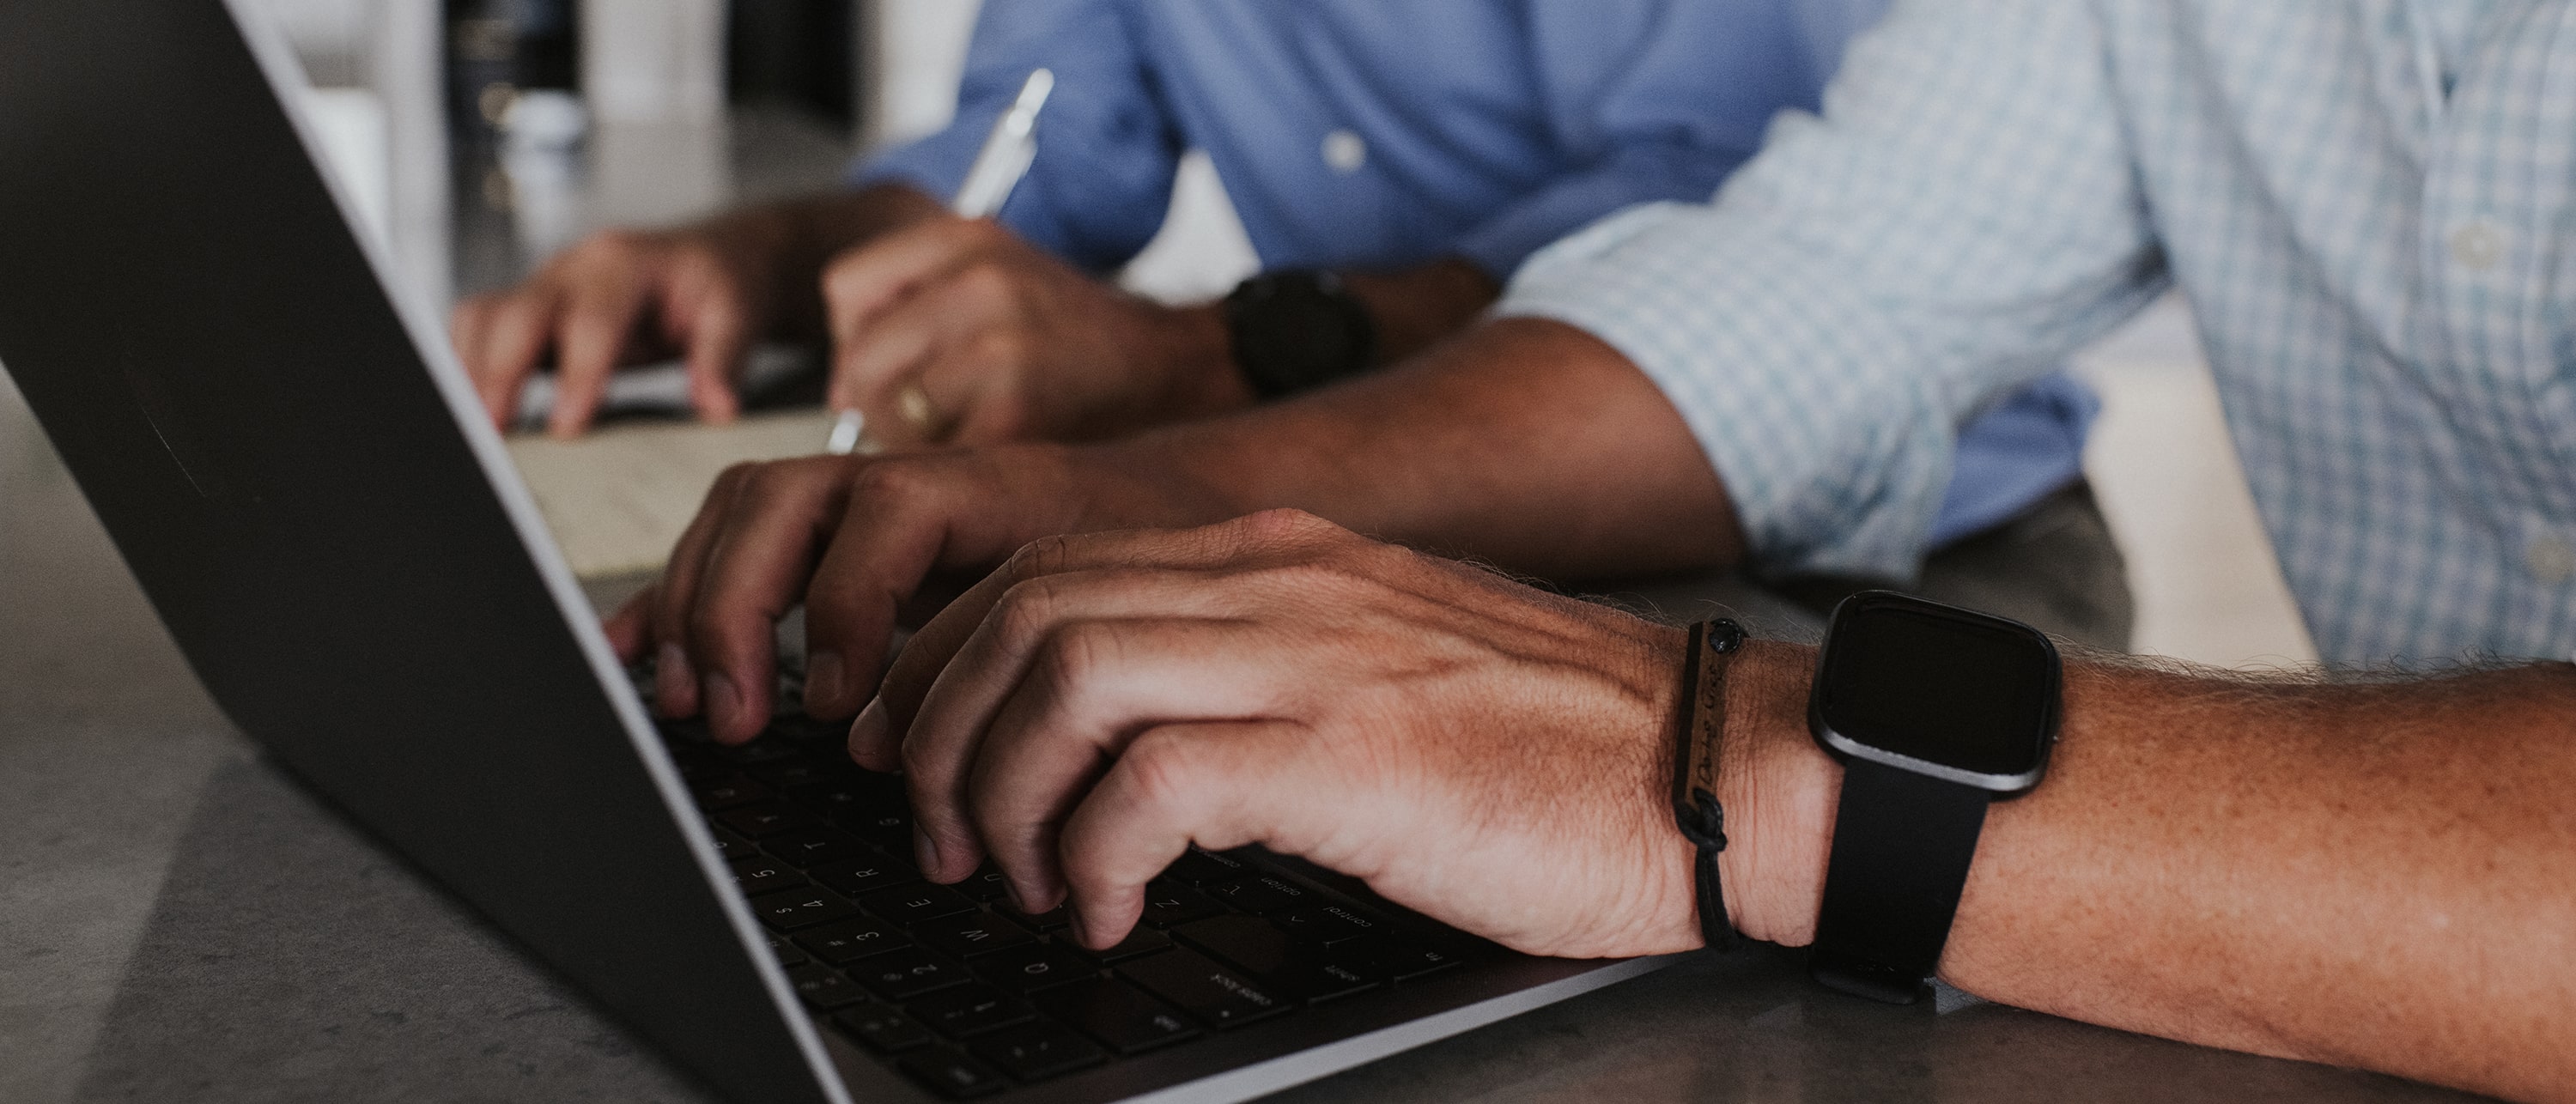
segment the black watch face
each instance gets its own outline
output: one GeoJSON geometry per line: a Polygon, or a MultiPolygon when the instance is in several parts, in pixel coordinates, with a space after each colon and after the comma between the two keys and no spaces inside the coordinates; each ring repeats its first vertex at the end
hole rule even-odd
{"type": "Polygon", "coordinates": [[[1948,769],[1943,776],[1986,789],[2017,791],[2036,784],[2056,729],[2060,689],[2059,660],[2046,636],[2018,623],[1890,593],[1870,592],[1849,598],[1835,614],[1817,676],[1811,710],[1819,738],[1838,751],[1874,758],[1871,749],[1948,769]]]}

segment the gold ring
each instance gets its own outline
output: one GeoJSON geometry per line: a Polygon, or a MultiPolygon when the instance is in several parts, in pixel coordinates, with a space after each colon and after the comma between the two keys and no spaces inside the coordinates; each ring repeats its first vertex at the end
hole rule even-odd
{"type": "Polygon", "coordinates": [[[905,383],[895,395],[897,412],[904,420],[923,432],[928,433],[935,429],[939,420],[937,410],[925,389],[917,381],[905,383]]]}

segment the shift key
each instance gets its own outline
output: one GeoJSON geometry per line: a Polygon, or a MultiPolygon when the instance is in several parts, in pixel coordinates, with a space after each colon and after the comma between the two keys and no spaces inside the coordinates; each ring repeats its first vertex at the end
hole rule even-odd
{"type": "Polygon", "coordinates": [[[1288,1010],[1292,1004],[1247,974],[1219,964],[1193,951],[1178,948],[1117,965],[1116,972],[1216,1027],[1231,1027],[1288,1010]]]}

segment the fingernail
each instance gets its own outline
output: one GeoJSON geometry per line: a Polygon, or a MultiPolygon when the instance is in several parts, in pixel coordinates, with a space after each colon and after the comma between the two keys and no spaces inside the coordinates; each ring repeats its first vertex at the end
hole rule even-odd
{"type": "Polygon", "coordinates": [[[738,722],[743,704],[741,698],[732,681],[720,672],[710,672],[702,679],[702,692],[708,716],[709,726],[721,736],[738,722]]]}
{"type": "Polygon", "coordinates": [[[845,665],[839,653],[829,650],[812,653],[807,659],[805,693],[808,712],[826,716],[841,703],[845,690],[844,683],[845,665]]]}
{"type": "Polygon", "coordinates": [[[883,747],[888,735],[887,713],[880,697],[870,701],[853,722],[850,735],[850,747],[854,756],[864,749],[872,753],[883,747]]]}
{"type": "Polygon", "coordinates": [[[677,643],[663,643],[658,650],[655,671],[657,698],[667,713],[678,713],[686,702],[685,691],[695,682],[686,653],[677,643]]]}
{"type": "Polygon", "coordinates": [[[917,863],[925,875],[934,876],[939,867],[939,853],[935,844],[924,830],[917,825],[914,828],[914,842],[917,863]]]}

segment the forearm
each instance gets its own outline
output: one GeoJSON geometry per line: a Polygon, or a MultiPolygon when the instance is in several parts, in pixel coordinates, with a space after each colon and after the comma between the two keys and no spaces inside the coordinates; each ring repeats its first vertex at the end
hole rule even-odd
{"type": "Polygon", "coordinates": [[[1395,272],[1353,272],[1341,274],[1344,283],[1368,311],[1376,328],[1376,361],[1383,366],[1397,364],[1469,326],[1500,294],[1502,285],[1483,269],[1460,257],[1445,257],[1395,272]]]}
{"type": "MultiPolygon", "coordinates": [[[[2005,1003],[2209,1045],[2369,1068],[2521,1098],[2567,1097],[2576,1074],[2576,776],[2576,670],[2556,664],[2394,685],[2272,685],[2079,663],[2068,667],[2065,726],[2047,778],[2033,794],[1993,805],[1940,968],[1947,981],[2005,1003]]],[[[1749,886],[1747,930],[1789,944],[1808,942],[1821,889],[1839,773],[1804,733],[1803,678],[1773,670],[1771,705],[1750,723],[1746,775],[1777,793],[1744,797],[1764,818],[1737,884],[1749,886]]],[[[1813,662],[1802,650],[1773,668],[1813,662]]]]}
{"type": "Polygon", "coordinates": [[[1389,371],[1216,420],[1167,428],[1113,447],[1124,462],[1189,473],[1239,514],[1283,506],[1305,509],[1362,532],[1560,578],[1583,578],[1731,564],[1740,557],[1741,541],[1722,487],[1684,423],[1651,382],[1614,350],[1574,328],[1541,320],[1508,320],[1486,324],[1389,371]]]}

